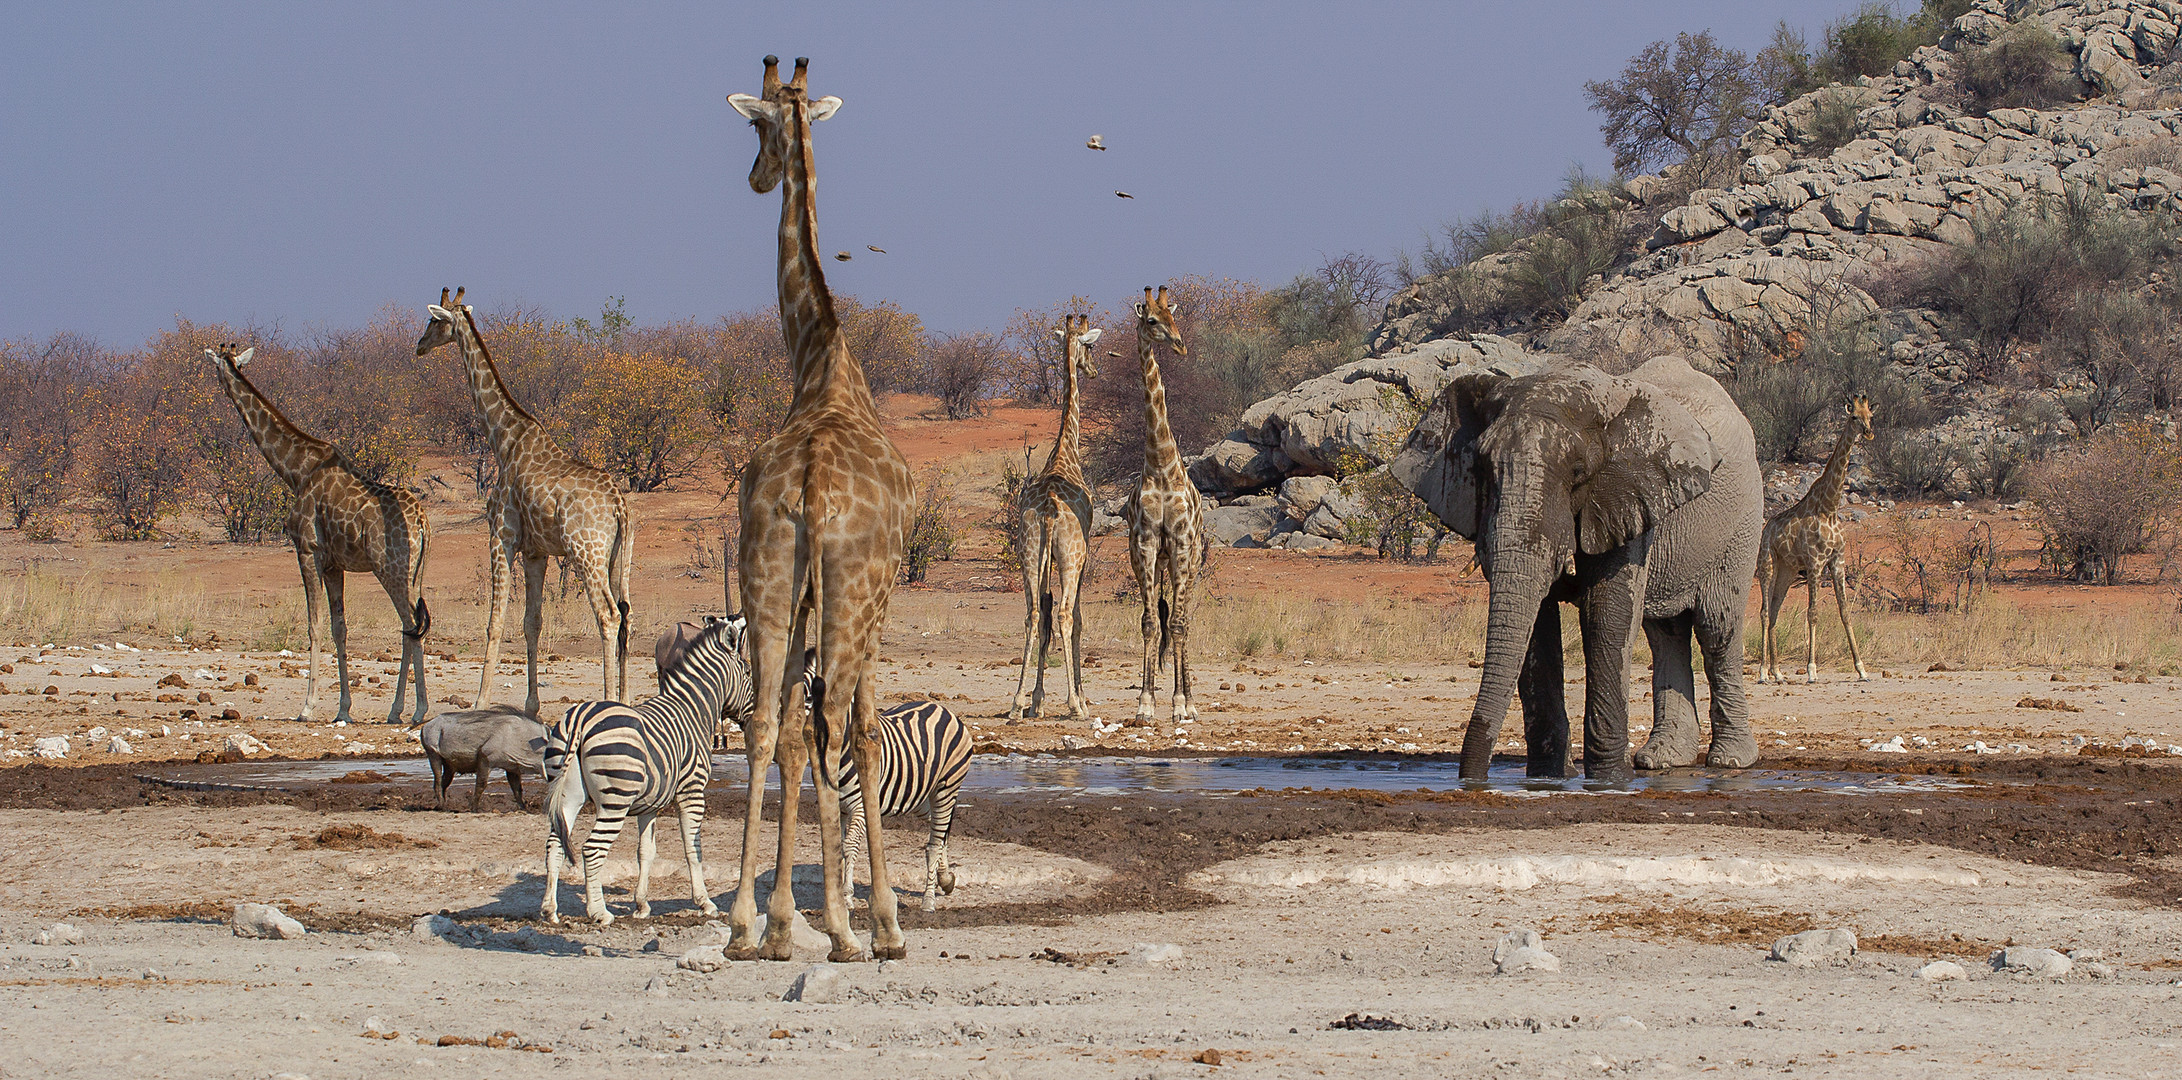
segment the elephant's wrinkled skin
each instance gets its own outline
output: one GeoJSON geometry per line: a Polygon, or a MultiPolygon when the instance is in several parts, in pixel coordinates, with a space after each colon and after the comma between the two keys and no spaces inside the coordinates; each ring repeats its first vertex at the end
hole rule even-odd
{"type": "Polygon", "coordinates": [[[1599,780],[1627,779],[1627,672],[1639,613],[1654,657],[1654,729],[1635,767],[1664,768],[1694,763],[1700,742],[1690,659],[1692,634],[1703,653],[1711,692],[1710,765],[1743,768],[1757,760],[1743,681],[1742,624],[1763,520],[1761,480],[1750,425],[1719,384],[1676,357],[1660,357],[1619,378],[1580,364],[1513,378],[1486,373],[1458,377],[1436,400],[1390,468],[1456,533],[1472,540],[1489,585],[1489,622],[1481,684],[1464,742],[1462,775],[1483,779],[1513,690],[1524,704],[1531,776],[1567,776],[1570,761],[1561,667],[1559,601],[1576,604],[1583,634],[1586,666],[1585,775],[1599,780]]]}

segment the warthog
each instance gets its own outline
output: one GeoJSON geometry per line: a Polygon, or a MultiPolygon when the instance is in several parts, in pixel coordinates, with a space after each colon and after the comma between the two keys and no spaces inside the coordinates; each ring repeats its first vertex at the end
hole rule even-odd
{"type": "Polygon", "coordinates": [[[520,781],[521,773],[542,774],[546,727],[532,715],[512,706],[491,706],[479,709],[443,713],[425,722],[418,734],[433,771],[437,804],[444,809],[447,790],[458,774],[475,773],[477,777],[472,803],[473,811],[481,810],[486,784],[492,769],[504,770],[517,808],[525,808],[520,781]]]}

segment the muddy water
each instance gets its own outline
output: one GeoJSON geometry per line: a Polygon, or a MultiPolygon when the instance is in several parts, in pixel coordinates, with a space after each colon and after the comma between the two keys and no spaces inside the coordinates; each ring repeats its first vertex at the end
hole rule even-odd
{"type": "MultiPolygon", "coordinates": [[[[1975,782],[1955,778],[1804,769],[1678,770],[1611,787],[1580,780],[1527,779],[1521,763],[1499,763],[1483,785],[1462,782],[1457,761],[1307,757],[1060,757],[1043,754],[980,755],[974,761],[965,789],[968,794],[1117,796],[1143,794],[1220,796],[1262,790],[1429,792],[1483,790],[1518,796],[1577,794],[1822,792],[1845,795],[1912,795],[1967,789],[1975,782]]],[[[180,783],[286,790],[332,783],[357,783],[381,777],[392,783],[428,782],[430,769],[421,757],[166,766],[146,775],[180,783]]],[[[715,756],[714,783],[740,788],[749,773],[741,756],[715,756]]]]}

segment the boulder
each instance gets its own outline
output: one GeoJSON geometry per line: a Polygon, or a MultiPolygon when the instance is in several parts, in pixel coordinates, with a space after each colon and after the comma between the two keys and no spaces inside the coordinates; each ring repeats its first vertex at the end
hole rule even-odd
{"type": "Polygon", "coordinates": [[[1337,483],[1333,477],[1313,475],[1289,477],[1280,487],[1280,503],[1288,516],[1300,521],[1306,518],[1316,510],[1326,495],[1336,489],[1337,483]]]}
{"type": "Polygon", "coordinates": [[[1647,248],[1656,249],[1708,237],[1730,225],[1730,219],[1712,206],[1694,203],[1670,210],[1662,216],[1656,232],[1647,243],[1647,248]]]}
{"type": "Polygon", "coordinates": [[[308,931],[301,923],[281,912],[277,906],[245,902],[236,905],[232,921],[232,933],[238,937],[289,940],[303,937],[308,931]]]}
{"type": "Polygon", "coordinates": [[[1857,949],[1857,938],[1851,930],[1838,928],[1807,931],[1779,939],[1773,944],[1770,954],[1771,960],[1784,962],[1793,967],[1815,967],[1825,965],[1844,965],[1850,963],[1857,949]]]}
{"type": "Polygon", "coordinates": [[[1205,530],[1216,546],[1258,546],[1272,534],[1276,518],[1275,511],[1268,507],[1226,506],[1215,509],[1204,516],[1205,530]]]}

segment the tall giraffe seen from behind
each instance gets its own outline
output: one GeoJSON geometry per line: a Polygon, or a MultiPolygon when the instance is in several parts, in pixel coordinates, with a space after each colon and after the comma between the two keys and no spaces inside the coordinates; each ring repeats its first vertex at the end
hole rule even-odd
{"type": "Polygon", "coordinates": [[[1859,393],[1848,402],[1843,430],[1822,473],[1801,500],[1766,523],[1760,543],[1757,573],[1764,605],[1759,682],[1786,682],[1779,663],[1775,624],[1786,596],[1799,579],[1808,583],[1806,683],[1815,682],[1816,659],[1815,629],[1818,585],[1821,574],[1831,574],[1840,619],[1858,680],[1868,680],[1869,676],[1860,658],[1849,621],[1842,572],[1845,537],[1840,508],[1853,446],[1874,439],[1870,401],[1859,393]]]}
{"type": "Polygon", "coordinates": [[[1080,592],[1089,563],[1091,511],[1090,494],[1083,475],[1080,442],[1080,380],[1098,376],[1089,348],[1102,336],[1102,329],[1089,327],[1088,315],[1071,315],[1055,333],[1062,343],[1062,380],[1061,425],[1053,450],[1041,472],[1023,485],[1018,502],[1021,541],[1019,547],[1027,611],[1023,666],[1009,718],[1041,715],[1045,692],[1045,666],[1054,635],[1058,636],[1070,717],[1081,720],[1089,715],[1082,691],[1080,592]]]}
{"type": "Polygon", "coordinates": [[[1188,666],[1188,638],[1197,577],[1207,555],[1201,496],[1187,475],[1168,418],[1165,393],[1155,355],[1155,342],[1168,342],[1180,357],[1188,354],[1177,329],[1167,287],[1145,287],[1144,299],[1136,305],[1137,346],[1145,392],[1145,459],[1143,476],[1123,509],[1130,528],[1132,569],[1143,599],[1142,620],[1143,648],[1139,699],[1133,723],[1144,726],[1154,722],[1154,692],[1160,664],[1170,655],[1174,673],[1171,718],[1177,724],[1194,718],[1188,666]]]}
{"type": "Polygon", "coordinates": [[[575,461],[509,393],[484,343],[472,310],[458,289],[451,300],[444,288],[440,303],[427,307],[431,318],[415,349],[419,357],[453,341],[459,345],[473,398],[486,423],[497,465],[497,477],[486,508],[491,582],[483,673],[475,707],[483,708],[492,696],[514,558],[522,559],[526,602],[524,625],[527,650],[527,712],[538,713],[538,649],[547,559],[557,556],[576,566],[603,642],[603,698],[626,701],[629,576],[633,565],[634,529],[626,498],[614,476],[575,461]]]}
{"type": "Polygon", "coordinates": [[[223,344],[206,350],[226,394],[237,409],[257,447],[296,500],[285,528],[297,555],[305,591],[309,665],[300,720],[312,719],[321,667],[318,621],[322,601],[329,613],[341,697],[335,722],[350,720],[351,690],[346,657],[345,574],[372,573],[386,591],[402,625],[402,657],[387,722],[400,722],[404,696],[413,670],[416,696],[414,721],[423,722],[428,708],[422,641],[431,624],[421,585],[431,527],[419,500],[409,491],[362,477],[331,444],[303,433],[257,390],[242,371],[255,352],[223,344]]]}
{"type": "MultiPolygon", "coordinates": [[[[845,745],[855,765],[865,807],[883,805],[877,785],[885,774],[878,731],[874,664],[888,604],[906,548],[915,496],[908,462],[884,434],[864,371],[843,341],[816,240],[815,168],[810,126],[839,109],[839,98],[808,98],[806,59],[798,58],[791,82],[780,81],[777,57],[765,60],[762,96],[733,94],[728,101],[756,130],[761,144],[748,181],[756,192],[783,191],[776,266],[781,322],[793,375],[793,397],[783,428],[754,452],[741,480],[738,568],[755,688],[755,710],[745,733],[751,773],[740,884],[730,912],[729,957],[790,960],[797,909],[791,884],[798,799],[804,767],[814,756],[827,932],[835,961],[858,960],[863,953],[849,931],[835,762],[845,745]],[[775,872],[763,942],[752,941],[765,769],[777,752],[782,787],[775,872]],[[807,637],[816,641],[820,688],[806,720],[798,670],[807,637]]],[[[872,952],[881,958],[900,958],[906,952],[878,829],[866,832],[871,870],[872,952]]]]}

